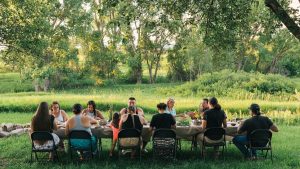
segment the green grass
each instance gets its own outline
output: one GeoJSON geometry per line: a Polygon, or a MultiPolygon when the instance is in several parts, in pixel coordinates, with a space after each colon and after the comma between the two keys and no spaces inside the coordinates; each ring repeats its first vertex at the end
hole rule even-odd
{"type": "Polygon", "coordinates": [[[300,168],[300,154],[298,150],[300,137],[300,126],[279,126],[280,132],[275,134],[274,132],[273,139],[274,162],[272,165],[271,160],[244,161],[241,154],[233,145],[229,145],[227,151],[225,161],[221,160],[212,160],[209,156],[205,162],[200,157],[199,151],[189,151],[190,142],[183,142],[183,150],[178,152],[176,162],[171,162],[159,161],[153,162],[152,160],[151,143],[146,147],[151,151],[142,157],[142,162],[137,161],[132,161],[125,157],[119,161],[117,158],[109,159],[108,156],[108,152],[110,145],[110,140],[103,140],[103,151],[100,159],[94,159],[93,161],[84,163],[79,165],[75,163],[70,162],[69,155],[64,153],[60,153],[61,162],[56,164],[48,163],[43,165],[36,162],[31,165],[29,164],[31,143],[28,135],[24,135],[17,137],[11,137],[3,139],[0,139],[0,168],[80,168],[106,168],[110,169],[119,168],[137,168],[146,169],[153,168],[192,169],[205,168],[209,169],[222,168],[251,169],[269,169],[278,168],[283,169],[294,168],[292,169],[300,168]]]}
{"type": "Polygon", "coordinates": [[[31,81],[29,80],[21,80],[20,75],[16,73],[0,73],[0,93],[15,92],[23,92],[34,91],[34,89],[31,81]]]}

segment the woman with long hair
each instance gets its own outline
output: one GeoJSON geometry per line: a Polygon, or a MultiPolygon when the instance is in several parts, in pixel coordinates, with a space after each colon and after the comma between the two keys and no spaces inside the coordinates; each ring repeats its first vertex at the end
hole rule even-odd
{"type": "MultiPolygon", "coordinates": [[[[49,114],[49,110],[48,103],[46,102],[41,102],[38,107],[36,112],[32,119],[31,124],[31,132],[41,131],[50,132],[52,135],[53,136],[55,145],[58,145],[60,140],[59,137],[52,131],[57,129],[57,126],[55,122],[54,121],[54,116],[49,114]]],[[[53,145],[53,141],[51,140],[47,141],[34,142],[36,150],[37,149],[51,148],[53,145]]],[[[52,154],[51,153],[51,158],[53,158],[52,154]]]]}
{"type": "Polygon", "coordinates": [[[87,108],[82,111],[82,114],[85,116],[87,116],[91,117],[96,120],[104,120],[104,116],[102,115],[101,111],[97,110],[96,108],[96,104],[93,100],[89,100],[91,101],[88,101],[87,106],[87,108]]]}

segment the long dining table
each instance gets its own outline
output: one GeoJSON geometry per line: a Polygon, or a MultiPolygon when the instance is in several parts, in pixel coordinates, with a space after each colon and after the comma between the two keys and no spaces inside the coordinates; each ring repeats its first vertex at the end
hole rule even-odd
{"type": "MultiPolygon", "coordinates": [[[[199,125],[191,125],[187,126],[176,126],[175,131],[178,139],[183,139],[190,140],[196,135],[204,132],[204,129],[199,125]]],[[[101,126],[103,125],[99,125],[97,126],[92,126],[91,129],[93,135],[100,139],[104,138],[111,139],[113,134],[112,133],[112,129],[107,125],[101,126]]],[[[149,125],[145,125],[143,126],[142,135],[141,133],[143,141],[150,141],[151,139],[152,133],[149,125]]],[[[236,135],[237,131],[238,125],[230,125],[233,123],[228,123],[226,129],[225,127],[226,135],[231,136],[232,136],[236,135]]],[[[58,135],[61,139],[67,139],[67,134],[65,133],[65,129],[66,128],[62,127],[57,130],[53,132],[58,135]]]]}

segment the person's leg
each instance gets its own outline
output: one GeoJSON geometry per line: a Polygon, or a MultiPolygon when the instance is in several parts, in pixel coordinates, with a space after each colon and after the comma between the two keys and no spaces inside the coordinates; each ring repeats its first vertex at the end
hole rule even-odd
{"type": "Polygon", "coordinates": [[[250,154],[247,147],[246,148],[247,142],[248,144],[247,137],[245,136],[235,136],[232,141],[233,141],[233,143],[243,154],[246,158],[251,156],[250,155],[250,154]]]}
{"type": "Polygon", "coordinates": [[[111,158],[113,156],[113,152],[115,148],[117,141],[118,140],[112,140],[112,143],[109,155],[111,158]]]}
{"type": "Polygon", "coordinates": [[[147,141],[143,141],[142,150],[143,152],[147,152],[147,150],[145,149],[148,142],[147,141]]]}

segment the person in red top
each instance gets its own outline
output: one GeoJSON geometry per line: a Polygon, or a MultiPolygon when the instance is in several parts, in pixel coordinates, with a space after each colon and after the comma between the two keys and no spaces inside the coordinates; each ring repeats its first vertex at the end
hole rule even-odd
{"type": "Polygon", "coordinates": [[[112,128],[113,134],[113,138],[111,147],[109,155],[111,157],[113,156],[113,152],[115,148],[118,138],[119,128],[120,119],[120,115],[119,112],[115,112],[113,116],[113,118],[111,122],[110,127],[112,128]]]}

